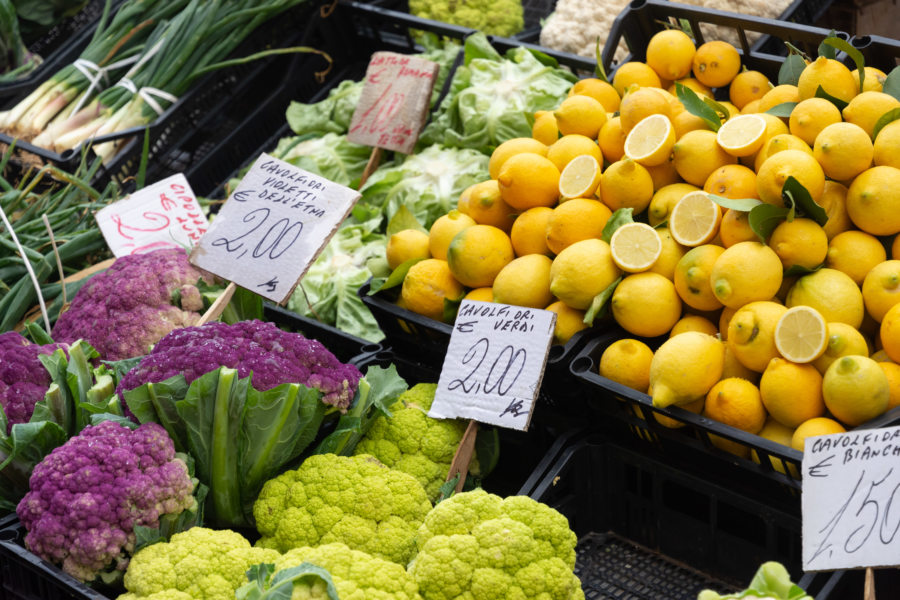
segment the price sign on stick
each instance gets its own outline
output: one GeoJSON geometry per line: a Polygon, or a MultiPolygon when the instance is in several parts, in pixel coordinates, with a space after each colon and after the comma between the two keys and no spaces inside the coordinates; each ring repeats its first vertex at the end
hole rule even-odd
{"type": "Polygon", "coordinates": [[[803,557],[804,570],[813,571],[900,565],[900,426],[881,429],[861,430],[806,439],[802,466],[803,474],[802,509],[803,557]]]}
{"type": "Polygon", "coordinates": [[[176,174],[130,195],[124,199],[105,207],[96,213],[95,217],[102,233],[113,254],[118,258],[127,255],[144,253],[163,248],[186,247],[194,245],[208,229],[209,223],[183,174],[176,174]]]}
{"type": "Polygon", "coordinates": [[[257,160],[214,219],[208,231],[193,248],[190,257],[191,263],[273,301],[282,303],[288,299],[299,281],[360,197],[356,191],[305,171],[263,153],[257,160]]]}
{"type": "Polygon", "coordinates": [[[551,311],[475,301],[463,301],[459,309],[440,377],[434,401],[429,415],[438,418],[466,418],[513,429],[527,430],[534,403],[540,387],[556,321],[556,314],[551,311]]]}

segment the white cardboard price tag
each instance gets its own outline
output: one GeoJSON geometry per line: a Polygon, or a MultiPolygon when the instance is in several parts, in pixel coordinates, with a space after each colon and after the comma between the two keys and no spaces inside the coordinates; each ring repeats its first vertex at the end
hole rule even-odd
{"type": "Polygon", "coordinates": [[[900,426],[880,429],[860,430],[806,439],[802,465],[803,477],[802,503],[803,565],[806,572],[852,568],[894,566],[900,564],[900,426]]]}
{"type": "Polygon", "coordinates": [[[184,174],[176,174],[142,189],[98,211],[95,216],[98,225],[110,249],[117,258],[127,255],[144,253],[163,248],[186,247],[194,245],[208,229],[209,224],[184,174]]]}
{"type": "Polygon", "coordinates": [[[459,308],[433,403],[429,415],[436,418],[465,418],[513,429],[527,430],[543,376],[557,315],[550,311],[493,303],[464,300],[459,308]]]}
{"type": "Polygon", "coordinates": [[[288,299],[299,281],[327,243],[360,196],[358,192],[263,153],[257,160],[214,219],[208,231],[194,248],[190,256],[191,263],[280,304],[288,299]]]}

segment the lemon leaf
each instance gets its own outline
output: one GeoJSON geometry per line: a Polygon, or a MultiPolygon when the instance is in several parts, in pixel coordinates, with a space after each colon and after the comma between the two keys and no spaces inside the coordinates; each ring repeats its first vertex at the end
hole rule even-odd
{"type": "Polygon", "coordinates": [[[595,46],[595,53],[596,65],[594,71],[596,77],[605,82],[609,83],[608,77],[605,71],[603,63],[601,45],[599,36],[597,36],[595,46]]]}
{"type": "Polygon", "coordinates": [[[395,214],[387,225],[386,234],[389,237],[400,231],[408,229],[412,229],[427,233],[428,232],[421,224],[414,215],[405,205],[401,205],[395,214]]]}
{"type": "Polygon", "coordinates": [[[839,110],[843,110],[848,104],[848,102],[835,97],[827,93],[821,85],[817,89],[815,95],[816,97],[825,99],[829,101],[835,105],[839,110]]]}
{"type": "Polygon", "coordinates": [[[748,212],[758,205],[763,204],[760,200],[751,198],[741,199],[732,199],[719,196],[712,194],[708,194],[708,197],[717,204],[726,208],[736,210],[742,212],[748,212]]]}
{"type": "Polygon", "coordinates": [[[764,203],[753,208],[749,213],[748,221],[752,230],[758,237],[764,244],[768,238],[777,226],[786,219],[790,211],[788,208],[764,203]]]}
{"type": "Polygon", "coordinates": [[[370,289],[367,295],[374,295],[380,291],[392,288],[401,285],[412,265],[413,266],[425,258],[414,258],[404,262],[395,268],[387,278],[373,278],[371,284],[370,289]]]}
{"type": "Polygon", "coordinates": [[[464,296],[461,296],[457,299],[449,299],[444,296],[443,303],[443,321],[447,323],[453,323],[456,318],[458,310],[464,296]]]}
{"type": "Polygon", "coordinates": [[[893,69],[888,75],[883,83],[882,89],[883,93],[889,94],[900,101],[900,66],[893,69]]]}
{"type": "Polygon", "coordinates": [[[781,117],[789,117],[791,113],[798,103],[796,102],[785,102],[777,105],[771,108],[765,112],[774,116],[781,117]]]}
{"type": "Polygon", "coordinates": [[[687,111],[700,118],[709,125],[713,131],[718,131],[722,124],[722,121],[715,109],[706,104],[693,90],[682,84],[676,82],[676,93],[678,98],[682,103],[687,111]]]}
{"type": "Polygon", "coordinates": [[[613,213],[608,220],[601,234],[601,239],[607,243],[609,243],[614,232],[621,226],[628,223],[633,223],[633,208],[620,208],[613,213]]]}
{"type": "Polygon", "coordinates": [[[786,180],[782,188],[782,197],[787,205],[788,201],[795,209],[799,208],[803,215],[813,220],[821,226],[824,226],[828,219],[825,209],[818,205],[813,199],[806,188],[793,176],[789,176],[786,180]]]}
{"type": "Polygon", "coordinates": [[[883,114],[876,122],[872,134],[872,139],[875,140],[883,127],[896,120],[900,119],[900,108],[895,108],[883,114]]]}
{"type": "Polygon", "coordinates": [[[824,267],[825,263],[824,262],[812,268],[810,268],[800,265],[794,265],[784,271],[784,276],[791,276],[798,275],[800,276],[808,274],[813,273],[824,267]]]}
{"type": "MultiPolygon", "coordinates": [[[[836,59],[836,52],[835,47],[823,42],[818,46],[818,55],[823,56],[830,59],[836,59]]],[[[833,28],[829,33],[828,38],[836,37],[836,32],[833,28]]]]}
{"type": "Polygon", "coordinates": [[[730,113],[723,105],[711,98],[705,97],[701,100],[719,114],[721,119],[725,120],[729,119],[730,113]]]}
{"type": "Polygon", "coordinates": [[[835,36],[826,38],[822,43],[833,47],[846,53],[854,62],[858,71],[859,79],[859,89],[864,90],[865,70],[865,65],[864,58],[861,52],[847,41],[835,36]]]}
{"type": "Polygon", "coordinates": [[[778,84],[783,85],[788,84],[796,86],[799,80],[800,75],[807,65],[801,55],[792,53],[785,60],[779,70],[778,79],[778,84]]]}
{"type": "Polygon", "coordinates": [[[612,295],[616,288],[623,278],[620,275],[616,280],[600,293],[594,297],[591,305],[585,314],[583,322],[589,325],[593,325],[594,321],[597,317],[604,317],[608,309],[608,300],[612,295]]]}

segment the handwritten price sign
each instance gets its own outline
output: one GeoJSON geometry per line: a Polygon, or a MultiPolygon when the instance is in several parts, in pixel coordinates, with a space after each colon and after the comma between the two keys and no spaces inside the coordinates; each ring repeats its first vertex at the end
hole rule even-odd
{"type": "Polygon", "coordinates": [[[372,55],[367,70],[362,93],[352,118],[347,140],[362,145],[375,146],[408,154],[412,152],[425,121],[436,76],[439,70],[439,64],[424,59],[388,52],[377,52],[372,55]]]}
{"type": "Polygon", "coordinates": [[[803,461],[803,488],[802,499],[803,527],[803,570],[812,571],[900,565],[900,426],[881,429],[863,430],[806,439],[803,461]]]}
{"type": "Polygon", "coordinates": [[[101,209],[95,215],[99,228],[116,258],[127,255],[144,253],[163,248],[188,247],[198,242],[210,225],[186,179],[183,174],[177,174],[132,194],[126,198],[101,209]]]}
{"type": "Polygon", "coordinates": [[[437,418],[466,418],[513,429],[526,430],[529,424],[534,402],[541,384],[556,320],[556,314],[549,311],[467,300],[461,304],[451,337],[430,415],[437,418]]]}
{"type": "Polygon", "coordinates": [[[271,300],[281,303],[289,298],[298,282],[360,197],[356,191],[305,171],[264,153],[258,159],[214,219],[208,231],[192,251],[190,260],[193,264],[271,300]]]}

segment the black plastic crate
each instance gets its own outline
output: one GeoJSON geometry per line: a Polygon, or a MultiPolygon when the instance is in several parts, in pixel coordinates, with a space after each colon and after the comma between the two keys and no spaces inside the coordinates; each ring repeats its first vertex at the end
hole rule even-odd
{"type": "Polygon", "coordinates": [[[264,318],[283,328],[296,332],[302,333],[307,338],[318,340],[342,362],[347,363],[358,357],[372,354],[381,350],[382,346],[346,333],[332,326],[295,313],[278,305],[264,303],[264,318]]]}

